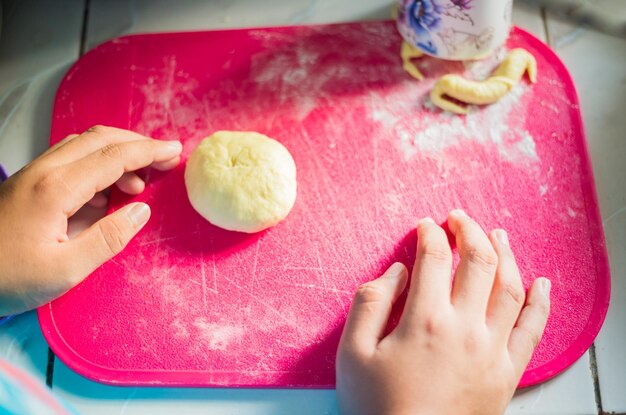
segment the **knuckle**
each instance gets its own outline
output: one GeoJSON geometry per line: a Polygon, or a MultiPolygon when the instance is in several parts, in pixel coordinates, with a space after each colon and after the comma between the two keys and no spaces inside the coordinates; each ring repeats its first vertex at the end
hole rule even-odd
{"type": "Polygon", "coordinates": [[[524,305],[525,301],[525,293],[521,285],[514,284],[510,283],[506,283],[502,289],[503,294],[506,300],[512,302],[520,308],[524,305]]]}
{"type": "Polygon", "coordinates": [[[100,154],[104,157],[114,159],[119,159],[123,157],[123,150],[121,146],[116,144],[108,144],[100,149],[100,154]]]}
{"type": "Polygon", "coordinates": [[[33,185],[33,190],[35,194],[41,196],[46,195],[57,189],[59,185],[63,183],[63,181],[58,172],[54,171],[49,171],[41,174],[35,181],[33,185]]]}
{"type": "Polygon", "coordinates": [[[537,308],[539,314],[545,319],[547,318],[550,313],[550,305],[549,301],[540,301],[542,302],[537,302],[535,305],[537,308]]]}
{"type": "Polygon", "coordinates": [[[371,282],[361,285],[357,290],[355,296],[355,303],[362,304],[374,303],[382,301],[385,297],[385,293],[383,289],[376,284],[371,282]]]}
{"type": "Polygon", "coordinates": [[[437,335],[443,333],[447,327],[446,320],[443,316],[438,313],[432,313],[423,317],[421,325],[424,332],[428,335],[437,335]]]}
{"type": "Polygon", "coordinates": [[[470,217],[466,216],[461,216],[463,217],[457,217],[457,221],[459,226],[459,232],[466,234],[473,232],[474,228],[474,226],[477,226],[476,222],[470,217]]]}
{"type": "Polygon", "coordinates": [[[469,334],[463,339],[463,348],[466,353],[470,354],[474,354],[478,349],[478,347],[476,339],[473,335],[469,334]]]}
{"type": "Polygon", "coordinates": [[[520,330],[527,344],[529,350],[534,350],[538,345],[542,337],[542,333],[538,331],[530,329],[522,326],[517,328],[520,330]]]}
{"type": "Polygon", "coordinates": [[[41,178],[40,178],[34,183],[33,188],[33,192],[37,195],[43,195],[49,192],[49,191],[53,186],[52,180],[51,176],[45,176],[41,178]]]}
{"type": "Polygon", "coordinates": [[[435,241],[424,240],[420,243],[420,247],[422,256],[427,258],[433,261],[440,262],[447,262],[451,261],[452,257],[451,251],[448,246],[440,244],[435,241]]]}
{"type": "Polygon", "coordinates": [[[104,245],[107,250],[107,253],[111,255],[117,255],[126,245],[125,231],[114,221],[100,221],[99,224],[100,232],[104,241],[104,245]]]}
{"type": "Polygon", "coordinates": [[[472,248],[466,251],[466,256],[467,260],[487,270],[492,270],[496,268],[498,264],[498,258],[493,248],[488,248],[472,248]]]}
{"type": "Polygon", "coordinates": [[[86,130],[86,133],[91,133],[99,135],[106,135],[109,131],[110,133],[111,128],[103,125],[95,125],[86,130]]]}
{"type": "Polygon", "coordinates": [[[483,333],[479,329],[471,328],[466,331],[463,340],[463,347],[466,352],[470,354],[474,354],[486,349],[485,348],[485,342],[483,333]]]}

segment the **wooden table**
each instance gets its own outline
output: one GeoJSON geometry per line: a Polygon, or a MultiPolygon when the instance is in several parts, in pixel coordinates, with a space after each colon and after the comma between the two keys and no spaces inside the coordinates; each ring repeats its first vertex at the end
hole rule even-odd
{"type": "MultiPolygon", "coordinates": [[[[67,68],[85,51],[106,40],[125,33],[155,32],[385,19],[390,15],[390,0],[364,0],[359,2],[344,0],[270,0],[261,4],[252,0],[213,1],[191,0],[121,0],[117,1],[97,0],[8,0],[3,2],[2,36],[0,40],[0,161],[12,174],[47,147],[54,92],[67,68]]],[[[549,43],[569,67],[579,90],[612,268],[613,296],[607,320],[593,348],[566,372],[543,385],[518,392],[509,407],[509,414],[565,414],[626,413],[626,187],[623,183],[626,173],[626,115],[626,41],[563,23],[539,9],[515,5],[514,22],[549,43]]],[[[45,381],[54,391],[84,414],[170,414],[175,412],[189,414],[307,414],[328,415],[337,413],[335,391],[198,389],[126,388],[105,386],[86,380],[73,372],[52,355],[40,332],[35,313],[29,312],[0,327],[0,356],[45,381]]],[[[594,0],[599,4],[624,15],[626,10],[623,0],[594,0]]]]}

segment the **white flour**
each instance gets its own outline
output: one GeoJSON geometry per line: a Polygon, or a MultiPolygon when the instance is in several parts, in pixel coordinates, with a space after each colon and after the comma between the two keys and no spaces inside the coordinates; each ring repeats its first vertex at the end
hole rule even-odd
{"type": "MultiPolygon", "coordinates": [[[[370,118],[385,127],[386,133],[394,136],[398,147],[408,161],[418,153],[423,153],[429,156],[441,156],[448,149],[459,146],[468,141],[475,142],[485,145],[493,145],[504,159],[515,162],[524,161],[538,161],[534,137],[524,128],[526,110],[525,95],[532,87],[524,80],[497,103],[485,107],[469,106],[470,112],[467,116],[458,116],[448,112],[442,112],[430,101],[429,92],[436,80],[431,78],[418,82],[404,82],[385,95],[371,94],[368,106],[370,118]]],[[[475,80],[485,80],[504,58],[508,52],[504,47],[488,58],[478,61],[465,62],[462,76],[475,80]]],[[[431,59],[416,62],[422,70],[436,61],[431,59]]]]}
{"type": "Polygon", "coordinates": [[[252,71],[251,78],[255,83],[259,94],[266,94],[271,95],[278,91],[280,104],[288,105],[295,113],[295,117],[299,120],[306,118],[312,110],[316,108],[321,91],[326,83],[336,77],[339,73],[320,73],[315,71],[319,54],[307,48],[303,45],[295,45],[293,49],[278,51],[272,54],[266,53],[254,56],[252,64],[252,71]]]}
{"type": "Polygon", "coordinates": [[[194,320],[193,325],[196,328],[198,339],[207,344],[208,347],[213,350],[227,350],[230,343],[242,337],[244,333],[244,329],[241,327],[231,325],[209,322],[203,317],[199,317],[194,320]]]}
{"type": "Polygon", "coordinates": [[[481,109],[471,106],[469,115],[459,116],[436,110],[428,98],[422,98],[422,109],[413,108],[409,105],[398,104],[404,102],[417,102],[417,92],[408,96],[405,89],[396,90],[384,100],[375,98],[370,101],[370,117],[392,131],[397,138],[398,146],[408,161],[418,153],[433,155],[442,154],[446,149],[459,145],[466,141],[495,145],[502,157],[512,161],[524,159],[534,161],[538,160],[534,138],[527,130],[523,129],[524,120],[521,115],[526,112],[522,100],[530,87],[525,84],[519,84],[499,102],[481,109]],[[395,101],[390,106],[384,101],[395,101]]]}
{"type": "Polygon", "coordinates": [[[508,51],[505,47],[501,47],[490,56],[484,59],[472,61],[464,61],[463,64],[466,72],[463,75],[469,79],[476,80],[484,80],[490,76],[493,71],[502,61],[505,58],[508,51]]]}

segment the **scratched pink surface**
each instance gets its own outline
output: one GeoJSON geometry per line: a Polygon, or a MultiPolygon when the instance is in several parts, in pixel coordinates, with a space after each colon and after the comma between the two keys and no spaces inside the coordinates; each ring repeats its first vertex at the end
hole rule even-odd
{"type": "MultiPolygon", "coordinates": [[[[281,141],[293,154],[298,170],[298,199],[286,221],[259,235],[231,233],[211,226],[192,210],[185,193],[182,166],[167,174],[146,170],[147,189],[133,200],[149,202],[154,213],[149,223],[121,255],[99,268],[86,281],[60,299],[38,310],[43,331],[57,355],[82,375],[107,383],[151,385],[333,387],[335,350],[352,294],[359,284],[374,278],[396,259],[410,265],[414,258],[416,218],[429,215],[443,222],[449,210],[460,206],[476,217],[485,228],[507,228],[527,286],[538,276],[547,275],[553,282],[553,308],[546,332],[520,385],[532,385],[557,374],[583,354],[599,330],[608,307],[609,274],[595,192],[574,86],[563,65],[545,45],[521,30],[515,29],[507,46],[528,48],[538,59],[539,83],[531,87],[525,80],[497,105],[477,109],[465,118],[438,112],[426,98],[434,78],[453,71],[472,77],[485,76],[505,51],[486,61],[466,65],[425,59],[418,63],[428,79],[418,83],[403,72],[398,55],[400,40],[391,22],[323,26],[130,36],[109,42],[84,55],[66,75],[56,97],[51,142],[98,123],[128,128],[161,139],[182,139],[185,159],[201,138],[221,129],[260,131],[281,141]]],[[[131,200],[113,190],[111,210],[131,200]]]]}

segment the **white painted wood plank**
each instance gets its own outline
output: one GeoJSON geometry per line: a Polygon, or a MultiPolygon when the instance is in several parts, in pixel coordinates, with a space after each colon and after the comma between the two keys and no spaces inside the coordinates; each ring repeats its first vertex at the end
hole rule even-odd
{"type": "Polygon", "coordinates": [[[86,33],[86,50],[89,50],[105,41],[129,32],[134,23],[132,2],[128,0],[118,1],[96,0],[91,0],[89,5],[87,30],[86,33]]]}
{"type": "MultiPolygon", "coordinates": [[[[92,0],[93,12],[89,22],[104,28],[108,24],[102,24],[93,20],[106,20],[112,23],[112,19],[117,20],[121,17],[110,10],[114,9],[131,14],[120,19],[125,22],[132,21],[130,32],[137,33],[248,27],[286,25],[304,23],[326,23],[348,21],[385,19],[390,18],[392,1],[386,0],[364,0],[357,3],[344,0],[340,1],[330,0],[294,1],[286,0],[269,0],[260,4],[254,0],[215,1],[211,2],[200,0],[163,0],[159,1],[145,0],[127,1],[130,7],[121,6],[122,2],[109,2],[105,0],[92,0]]],[[[89,36],[96,36],[102,40],[103,36],[93,32],[89,36]]]]}
{"type": "Polygon", "coordinates": [[[76,59],[79,49],[84,7],[84,0],[60,0],[56,1],[20,0],[4,0],[2,4],[3,11],[2,32],[0,36],[0,98],[7,93],[9,89],[39,73],[57,65],[76,59]]]}
{"type": "Polygon", "coordinates": [[[540,9],[538,7],[528,6],[522,3],[514,3],[514,6],[512,18],[514,24],[531,33],[543,41],[547,43],[547,36],[545,32],[545,28],[544,21],[542,17],[540,9]]]}
{"type": "Polygon", "coordinates": [[[626,3],[622,0],[573,0],[549,2],[543,1],[546,5],[546,8],[551,18],[550,21],[551,30],[553,30],[556,22],[560,22],[591,25],[590,27],[600,32],[611,34],[624,36],[626,33],[626,3]],[[569,1],[577,6],[567,5],[567,1],[569,1]]]}
{"type": "Polygon", "coordinates": [[[61,78],[60,74],[61,68],[66,67],[78,57],[84,8],[83,0],[42,1],[32,0],[11,0],[3,2],[2,31],[0,39],[0,161],[11,173],[16,171],[46,148],[49,132],[54,94],[61,78]]]}
{"type": "Polygon", "coordinates": [[[589,356],[588,351],[570,368],[555,378],[538,386],[518,391],[506,411],[506,415],[522,415],[531,414],[554,415],[591,415],[597,413],[592,379],[589,367],[589,356]]]}
{"type": "MultiPolygon", "coordinates": [[[[604,223],[608,249],[611,264],[612,282],[612,299],[607,318],[604,326],[595,342],[599,380],[603,409],[608,412],[626,413],[626,211],[623,206],[621,209],[605,217],[604,223]]],[[[626,175],[622,168],[622,182],[626,175]]]]}
{"type": "Polygon", "coordinates": [[[44,151],[48,147],[54,97],[59,84],[70,64],[68,63],[50,69],[33,77],[18,106],[14,108],[5,124],[0,126],[0,162],[6,169],[9,174],[14,173],[44,151]]]}
{"type": "MultiPolygon", "coordinates": [[[[203,30],[250,27],[302,24],[331,23],[349,21],[376,20],[389,19],[393,2],[388,0],[369,0],[361,2],[357,5],[350,1],[322,0],[303,1],[273,0],[264,3],[261,8],[255,0],[239,0],[227,2],[207,2],[200,0],[190,0],[178,1],[170,0],[154,1],[150,0],[122,1],[92,0],[90,4],[89,23],[87,29],[87,46],[91,48],[111,38],[130,33],[203,30]]],[[[512,22],[530,32],[545,41],[544,25],[538,8],[515,5],[512,22]]]]}
{"type": "MultiPolygon", "coordinates": [[[[621,413],[626,412],[626,188],[623,181],[626,176],[626,118],[623,111],[626,106],[626,40],[575,27],[551,18],[548,22],[548,30],[558,53],[570,70],[578,89],[589,148],[591,155],[611,266],[612,280],[612,293],[611,304],[605,324],[596,341],[596,350],[600,389],[604,411],[621,413]]],[[[622,1],[622,14],[626,7],[622,1]]]]}

